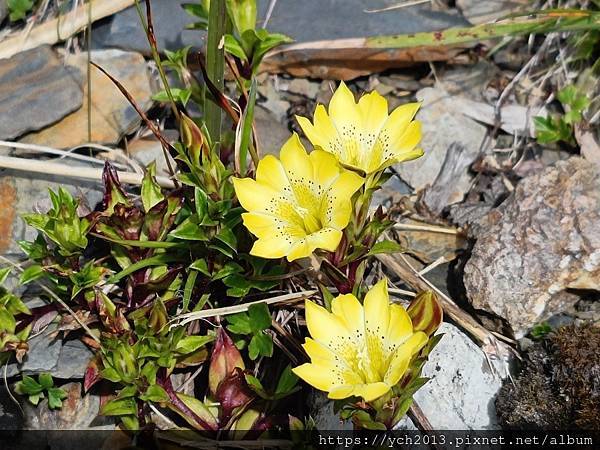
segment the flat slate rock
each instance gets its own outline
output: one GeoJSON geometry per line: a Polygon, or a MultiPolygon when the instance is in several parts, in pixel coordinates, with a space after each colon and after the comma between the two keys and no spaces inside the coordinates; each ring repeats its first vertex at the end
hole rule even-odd
{"type": "MultiPolygon", "coordinates": [[[[82,83],[79,87],[84,93],[83,106],[55,124],[42,130],[23,137],[22,142],[59,148],[71,148],[91,142],[113,145],[117,144],[125,134],[132,132],[139,125],[141,118],[125,97],[107,76],[98,69],[92,66],[90,71],[91,77],[91,100],[92,108],[88,112],[88,83],[82,83]],[[88,120],[91,120],[91,140],[88,136],[88,120]],[[91,118],[87,115],[91,111],[91,118]]],[[[152,104],[151,97],[153,93],[149,70],[143,56],[138,53],[112,49],[91,52],[91,59],[119,81],[145,112],[152,104]]],[[[85,77],[87,73],[87,56],[84,52],[65,57],[65,63],[85,77]]]]}
{"type": "Polygon", "coordinates": [[[0,139],[6,140],[13,139],[29,131],[38,130],[61,119],[65,116],[81,107],[83,99],[83,93],[80,86],[82,82],[82,77],[78,70],[64,66],[51,48],[47,46],[44,46],[20,53],[10,58],[0,60],[0,139]]]}
{"type": "MultiPolygon", "coordinates": [[[[395,5],[397,0],[388,0],[376,2],[365,0],[309,0],[300,2],[295,0],[278,0],[275,5],[267,26],[270,31],[284,33],[299,43],[316,41],[408,33],[435,31],[457,26],[465,26],[469,24],[457,11],[449,12],[432,11],[429,4],[376,13],[368,13],[364,10],[395,5]]],[[[268,61],[263,68],[269,71],[285,71],[297,76],[350,79],[359,75],[420,61],[448,60],[456,53],[445,50],[411,52],[385,51],[368,49],[357,54],[354,48],[332,54],[327,48],[314,51],[294,51],[293,55],[286,54],[268,61]]],[[[205,31],[185,30],[186,25],[195,22],[194,18],[186,13],[180,6],[185,1],[177,0],[152,0],[154,25],[159,49],[176,50],[188,45],[200,49],[205,46],[205,31]]],[[[96,25],[92,34],[95,48],[110,48],[115,47],[149,54],[149,46],[139,22],[137,11],[131,7],[96,25]]],[[[259,18],[264,18],[270,1],[262,0],[259,4],[259,18]]]]}

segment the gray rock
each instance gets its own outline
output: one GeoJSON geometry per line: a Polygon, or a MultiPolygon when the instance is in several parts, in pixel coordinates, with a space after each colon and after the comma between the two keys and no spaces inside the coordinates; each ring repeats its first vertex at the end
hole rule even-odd
{"type": "MultiPolygon", "coordinates": [[[[432,11],[429,5],[401,9],[378,14],[367,14],[364,10],[374,8],[373,2],[368,0],[311,0],[300,2],[293,0],[279,0],[275,5],[267,27],[270,31],[285,33],[298,42],[332,39],[370,36],[385,34],[412,33],[422,31],[431,31],[468,24],[460,15],[443,12],[432,11]]],[[[200,48],[204,46],[205,32],[190,30],[184,30],[185,26],[196,21],[179,6],[186,1],[178,0],[152,0],[153,15],[158,47],[162,49],[176,50],[188,45],[200,48]]],[[[98,48],[116,47],[145,53],[149,52],[148,42],[139,22],[139,18],[135,8],[131,7],[115,15],[106,22],[94,27],[93,35],[94,45],[98,48]]],[[[270,1],[260,0],[258,19],[265,17],[270,1]]],[[[391,5],[393,1],[389,0],[383,3],[391,5]]]]}
{"type": "MultiPolygon", "coordinates": [[[[194,17],[186,13],[181,4],[190,2],[175,0],[152,0],[153,21],[157,44],[159,49],[177,50],[189,45],[199,48],[204,48],[206,32],[194,30],[185,30],[186,26],[196,21],[194,17]]],[[[150,48],[135,7],[133,6],[114,15],[110,18],[93,27],[92,39],[94,48],[119,48],[146,54],[150,54],[150,48]]],[[[140,2],[143,10],[145,10],[144,2],[140,2]]]]}
{"type": "MultiPolygon", "coordinates": [[[[84,93],[83,107],[57,123],[38,132],[29,134],[21,140],[25,142],[57,148],[70,148],[84,144],[88,141],[113,145],[117,144],[123,136],[135,130],[141,121],[140,116],[127,99],[107,76],[98,69],[92,66],[90,72],[91,95],[88,96],[88,82],[80,86],[84,93]],[[91,99],[91,111],[88,111],[88,97],[91,99]],[[91,136],[88,136],[88,125],[91,121],[91,136]]],[[[153,104],[151,97],[153,92],[148,67],[141,54],[113,49],[101,51],[94,51],[90,54],[92,60],[120,82],[142,110],[146,111],[153,104]]],[[[65,59],[65,63],[70,65],[83,76],[87,73],[87,56],[84,52],[74,55],[68,55],[65,59]]]]}
{"type": "MultiPolygon", "coordinates": [[[[25,417],[25,429],[32,430],[55,430],[64,432],[64,430],[109,430],[114,429],[114,421],[109,417],[98,417],[100,406],[100,397],[95,395],[89,395],[82,396],[82,387],[80,383],[68,383],[60,387],[67,392],[68,396],[64,401],[61,409],[49,409],[47,399],[43,399],[36,407],[28,402],[23,402],[25,417]]],[[[91,433],[82,433],[81,440],[77,436],[80,445],[74,445],[74,442],[69,442],[71,448],[102,448],[85,441],[90,437],[91,433]]],[[[53,443],[52,448],[60,442],[60,433],[49,433],[48,434],[48,442],[53,443]]],[[[102,439],[107,439],[105,434],[102,439]]]]}
{"type": "Polygon", "coordinates": [[[480,60],[476,64],[461,66],[452,66],[442,74],[439,77],[440,86],[448,93],[454,95],[461,95],[473,100],[480,101],[490,97],[486,91],[488,84],[498,76],[499,70],[494,64],[484,60],[480,60]]]}
{"type": "MultiPolygon", "coordinates": [[[[92,210],[102,198],[102,187],[100,182],[90,182],[49,175],[36,174],[34,179],[30,174],[9,170],[2,170],[0,174],[0,219],[0,254],[18,255],[22,253],[16,242],[20,240],[34,240],[38,233],[32,228],[27,226],[21,218],[21,214],[33,212],[34,210],[47,211],[51,205],[48,193],[48,188],[56,191],[59,187],[63,187],[78,197],[82,197],[92,210]]],[[[73,161],[68,161],[72,166],[77,167],[73,161]]]]}
{"type": "Polygon", "coordinates": [[[326,394],[317,390],[311,390],[311,392],[307,403],[310,411],[310,416],[314,419],[317,430],[352,430],[353,427],[351,421],[341,421],[338,414],[334,413],[333,401],[327,398],[326,394]]]}
{"type": "Polygon", "coordinates": [[[494,399],[502,384],[502,379],[490,370],[483,351],[456,327],[448,323],[443,323],[438,332],[445,334],[432,352],[423,370],[423,375],[432,379],[415,394],[414,398],[432,424],[434,430],[491,430],[499,428],[495,412],[494,399]]]}
{"type": "Polygon", "coordinates": [[[281,147],[291,136],[291,132],[283,125],[279,122],[275,116],[265,109],[261,107],[257,107],[255,110],[255,122],[259,143],[261,155],[271,154],[278,157],[281,147]]]}
{"type": "Polygon", "coordinates": [[[290,102],[284,99],[284,93],[279,85],[281,79],[276,76],[271,76],[266,79],[264,83],[260,84],[257,89],[260,96],[257,103],[270,112],[275,118],[275,120],[283,124],[287,121],[288,111],[290,108],[290,102]]]}
{"type": "MultiPolygon", "coordinates": [[[[433,183],[440,171],[444,162],[448,148],[453,144],[458,144],[464,148],[461,161],[467,166],[473,162],[479,154],[479,148],[485,136],[486,131],[485,127],[466,117],[453,104],[452,97],[440,88],[426,88],[417,92],[417,99],[424,102],[416,118],[422,122],[423,138],[420,145],[426,153],[421,158],[409,162],[398,164],[396,168],[401,178],[416,190],[420,190],[433,183]]],[[[472,177],[466,169],[448,185],[448,204],[460,202],[471,184],[472,177]]]]}
{"type": "Polygon", "coordinates": [[[465,267],[464,282],[468,298],[474,307],[494,314],[506,320],[517,338],[524,336],[535,324],[571,307],[580,298],[569,291],[573,289],[600,290],[600,234],[598,226],[600,219],[600,169],[581,158],[573,157],[525,178],[519,183],[511,196],[487,216],[487,225],[481,232],[465,267]]]}
{"type": "Polygon", "coordinates": [[[83,99],[83,94],[80,85],[83,79],[78,71],[64,66],[57,56],[49,46],[42,46],[18,54],[10,58],[0,60],[0,139],[6,140],[13,139],[29,131],[38,130],[61,119],[65,116],[81,107],[83,99]]]}
{"type": "Polygon", "coordinates": [[[29,350],[24,359],[23,364],[19,365],[15,363],[9,364],[7,372],[7,377],[13,377],[20,373],[27,374],[37,374],[47,372],[51,373],[54,378],[61,379],[82,379],[86,368],[92,356],[92,352],[80,341],[64,341],[59,338],[55,338],[49,337],[47,331],[29,340],[29,350]]]}
{"type": "MultiPolygon", "coordinates": [[[[153,136],[149,136],[136,139],[129,142],[127,148],[129,155],[136,161],[145,167],[154,161],[156,164],[156,174],[162,176],[169,176],[170,174],[163,149],[162,144],[153,136]]],[[[172,143],[178,139],[179,133],[175,130],[164,130],[163,135],[168,142],[172,143]]],[[[171,158],[170,160],[172,169],[176,167],[175,161],[171,158]]]]}
{"type": "Polygon", "coordinates": [[[464,17],[474,24],[478,24],[487,22],[491,22],[509,14],[512,11],[519,6],[524,6],[526,2],[515,0],[488,0],[484,1],[478,0],[456,0],[456,5],[462,13],[464,17]]]}

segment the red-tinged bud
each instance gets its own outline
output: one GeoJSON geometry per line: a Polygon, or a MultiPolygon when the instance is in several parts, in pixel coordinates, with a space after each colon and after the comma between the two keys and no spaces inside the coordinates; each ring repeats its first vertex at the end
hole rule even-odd
{"type": "Polygon", "coordinates": [[[193,162],[196,166],[200,166],[200,157],[202,149],[205,144],[205,139],[198,125],[189,117],[182,113],[181,114],[180,130],[182,143],[187,148],[193,162]]]}
{"type": "Polygon", "coordinates": [[[84,378],[84,392],[86,392],[95,384],[101,379],[100,371],[98,366],[98,362],[96,358],[93,358],[89,363],[85,371],[84,378]]]}
{"type": "Polygon", "coordinates": [[[220,403],[221,413],[220,422],[223,424],[227,423],[232,416],[235,409],[243,406],[252,400],[253,396],[245,381],[243,370],[238,367],[227,377],[219,384],[216,394],[216,400],[220,403]]]}
{"type": "Polygon", "coordinates": [[[209,371],[209,384],[210,392],[215,396],[220,383],[226,378],[231,375],[236,367],[244,370],[245,366],[242,357],[240,353],[231,339],[224,330],[220,327],[213,350],[209,371]]]}
{"type": "Polygon", "coordinates": [[[421,331],[430,336],[438,329],[443,320],[443,311],[441,305],[437,299],[436,295],[430,291],[423,291],[412,301],[407,311],[412,321],[414,331],[421,331]]]}
{"type": "Polygon", "coordinates": [[[130,202],[120,182],[115,168],[107,161],[105,165],[102,177],[105,189],[103,203],[103,209],[110,214],[112,213],[115,206],[119,203],[130,206],[130,202]]]}

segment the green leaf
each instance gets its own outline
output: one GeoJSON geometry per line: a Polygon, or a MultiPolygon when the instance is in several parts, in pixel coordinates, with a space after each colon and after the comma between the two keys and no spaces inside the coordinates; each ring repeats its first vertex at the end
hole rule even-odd
{"type": "Polygon", "coordinates": [[[24,285],[36,280],[43,276],[44,276],[45,272],[41,266],[36,264],[28,267],[21,273],[20,278],[20,283],[24,285]]]}
{"type": "Polygon", "coordinates": [[[140,398],[145,401],[150,401],[156,403],[163,403],[169,401],[169,397],[167,393],[161,386],[155,384],[150,386],[147,390],[145,394],[141,395],[140,398]]]}
{"type": "Polygon", "coordinates": [[[191,269],[199,272],[205,275],[210,277],[211,275],[210,270],[209,272],[207,261],[204,259],[199,259],[195,261],[188,267],[191,269]]]}
{"type": "Polygon", "coordinates": [[[249,387],[261,397],[265,399],[271,399],[272,397],[267,393],[259,379],[254,376],[250,374],[245,374],[245,380],[249,387]]]}
{"type": "Polygon", "coordinates": [[[107,284],[113,284],[126,276],[131,274],[140,269],[153,266],[161,266],[171,262],[177,261],[178,259],[176,256],[163,253],[139,261],[131,265],[125,269],[118,273],[113,275],[107,280],[107,284]]]}
{"type": "Polygon", "coordinates": [[[54,385],[53,379],[50,373],[43,373],[38,375],[38,381],[41,386],[46,390],[52,388],[54,385]]]}
{"type": "MultiPolygon", "coordinates": [[[[174,88],[170,88],[171,93],[175,101],[180,103],[184,106],[186,106],[192,94],[191,90],[187,89],[174,88]]],[[[167,103],[171,101],[168,94],[165,90],[162,90],[152,96],[152,99],[156,101],[167,103]]]]}
{"type": "Polygon", "coordinates": [[[10,12],[10,16],[9,17],[11,22],[14,22],[18,20],[24,19],[29,11],[33,8],[34,2],[33,0],[8,0],[7,5],[10,12]]]}
{"type": "Polygon", "coordinates": [[[4,269],[0,269],[0,285],[1,285],[5,282],[7,278],[10,273],[10,268],[2,268],[4,269]]]}
{"type": "Polygon", "coordinates": [[[247,57],[243,48],[239,41],[231,34],[226,34],[224,37],[224,48],[226,52],[231,54],[239,58],[243,61],[247,60],[247,57]]]}
{"type": "Polygon", "coordinates": [[[201,347],[214,340],[214,336],[208,335],[203,336],[188,336],[180,340],[177,344],[175,350],[182,354],[188,354],[193,352],[197,350],[201,347]]]}
{"type": "Polygon", "coordinates": [[[370,251],[366,254],[370,256],[373,255],[382,254],[387,253],[385,254],[400,252],[404,250],[402,246],[398,243],[394,241],[388,240],[384,240],[375,244],[374,244],[370,251]]]}
{"type": "Polygon", "coordinates": [[[229,323],[227,329],[236,334],[241,334],[246,335],[252,333],[252,328],[250,324],[249,316],[245,313],[241,312],[242,313],[237,313],[226,316],[226,318],[229,323]]]}
{"type": "Polygon", "coordinates": [[[260,333],[254,334],[252,338],[248,347],[249,355],[252,360],[256,360],[258,356],[262,356],[271,357],[273,352],[273,342],[271,336],[261,332],[260,333]]]}
{"type": "Polygon", "coordinates": [[[253,304],[248,308],[249,321],[252,331],[256,332],[268,329],[271,326],[272,320],[267,304],[263,302],[259,303],[253,304]]]}
{"type": "Polygon", "coordinates": [[[176,238],[186,240],[191,240],[204,241],[208,240],[207,236],[196,221],[197,219],[193,217],[187,217],[183,222],[178,225],[176,229],[170,232],[169,235],[176,238]]]}
{"type": "Polygon", "coordinates": [[[191,270],[188,274],[185,284],[184,289],[182,307],[184,312],[188,312],[189,305],[198,274],[198,271],[191,270]]]}
{"type": "Polygon", "coordinates": [[[111,367],[107,367],[101,370],[101,374],[102,378],[113,382],[119,382],[121,381],[121,377],[115,369],[111,367]]]}
{"type": "Polygon", "coordinates": [[[239,139],[239,153],[240,173],[244,176],[246,173],[247,157],[252,138],[252,129],[254,121],[254,109],[256,101],[257,84],[255,79],[253,79],[250,89],[247,105],[243,114],[240,141],[239,139]]]}
{"type": "Polygon", "coordinates": [[[127,416],[122,416],[121,419],[123,425],[127,430],[136,431],[139,429],[139,421],[137,415],[125,415],[127,416]]]}
{"type": "Polygon", "coordinates": [[[42,397],[43,399],[44,397],[43,393],[39,393],[41,394],[32,395],[28,396],[28,400],[34,405],[37,405],[42,397]]]}
{"type": "Polygon", "coordinates": [[[15,332],[16,326],[16,321],[13,315],[7,309],[4,305],[0,305],[0,332],[7,332],[11,334],[15,332]]]}
{"type": "Polygon", "coordinates": [[[62,389],[53,387],[48,389],[48,405],[50,409],[56,409],[62,407],[62,400],[68,396],[67,392],[62,389]]]}
{"type": "Polygon", "coordinates": [[[130,385],[125,387],[119,391],[116,398],[119,399],[135,397],[136,396],[138,391],[137,386],[133,385],[130,385]]]}
{"type": "Polygon", "coordinates": [[[280,377],[274,394],[287,394],[291,392],[296,386],[298,382],[299,378],[292,371],[291,365],[287,365],[280,377]]]}
{"type": "Polygon", "coordinates": [[[131,397],[120,399],[114,399],[106,403],[100,410],[100,414],[106,416],[137,415],[137,407],[136,403],[135,398],[131,397]]]}
{"type": "Polygon", "coordinates": [[[16,392],[22,395],[35,395],[40,393],[43,391],[43,387],[31,377],[27,375],[23,375],[22,379],[23,380],[15,384],[15,388],[16,392]]]}
{"type": "Polygon", "coordinates": [[[154,160],[148,167],[143,179],[141,189],[141,195],[143,207],[145,212],[149,212],[152,207],[161,202],[164,198],[160,187],[157,183],[155,178],[156,172],[156,163],[154,160]]]}

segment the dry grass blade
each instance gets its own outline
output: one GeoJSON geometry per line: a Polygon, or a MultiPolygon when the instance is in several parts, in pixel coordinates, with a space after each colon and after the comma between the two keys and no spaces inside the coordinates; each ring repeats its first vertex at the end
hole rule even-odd
{"type": "Polygon", "coordinates": [[[431,0],[415,0],[401,3],[382,8],[376,9],[365,9],[364,12],[367,13],[376,13],[390,11],[419,5],[429,3],[431,3],[431,0]]]}
{"type": "Polygon", "coordinates": [[[124,86],[104,69],[96,63],[92,62],[90,63],[94,66],[110,79],[126,98],[152,132],[162,145],[165,160],[170,174],[176,187],[180,187],[176,179],[174,170],[170,161],[170,151],[172,147],[165,139],[158,128],[147,116],[124,86]]]}
{"type": "Polygon", "coordinates": [[[427,232],[447,234],[454,235],[460,234],[459,230],[455,228],[434,226],[424,225],[423,226],[419,225],[410,224],[404,223],[398,223],[392,227],[397,230],[410,231],[423,231],[427,232]]]}
{"type": "MultiPolygon", "coordinates": [[[[77,170],[73,170],[73,166],[66,164],[5,156],[0,156],[0,168],[10,169],[28,172],[59,176],[96,181],[101,181],[103,170],[99,169],[84,167],[77,167],[77,170]]],[[[143,178],[142,174],[118,171],[119,179],[124,183],[135,185],[141,185],[143,178]]],[[[176,186],[170,178],[157,176],[156,179],[158,184],[162,187],[172,189],[176,186]]]]}
{"type": "Polygon", "coordinates": [[[217,308],[205,310],[183,314],[178,316],[172,320],[173,324],[172,326],[184,325],[195,320],[206,318],[233,314],[247,311],[250,306],[256,304],[264,303],[268,305],[271,304],[298,301],[308,298],[317,293],[317,290],[307,290],[309,291],[304,291],[282,295],[270,298],[242,304],[227,307],[217,308]]]}

